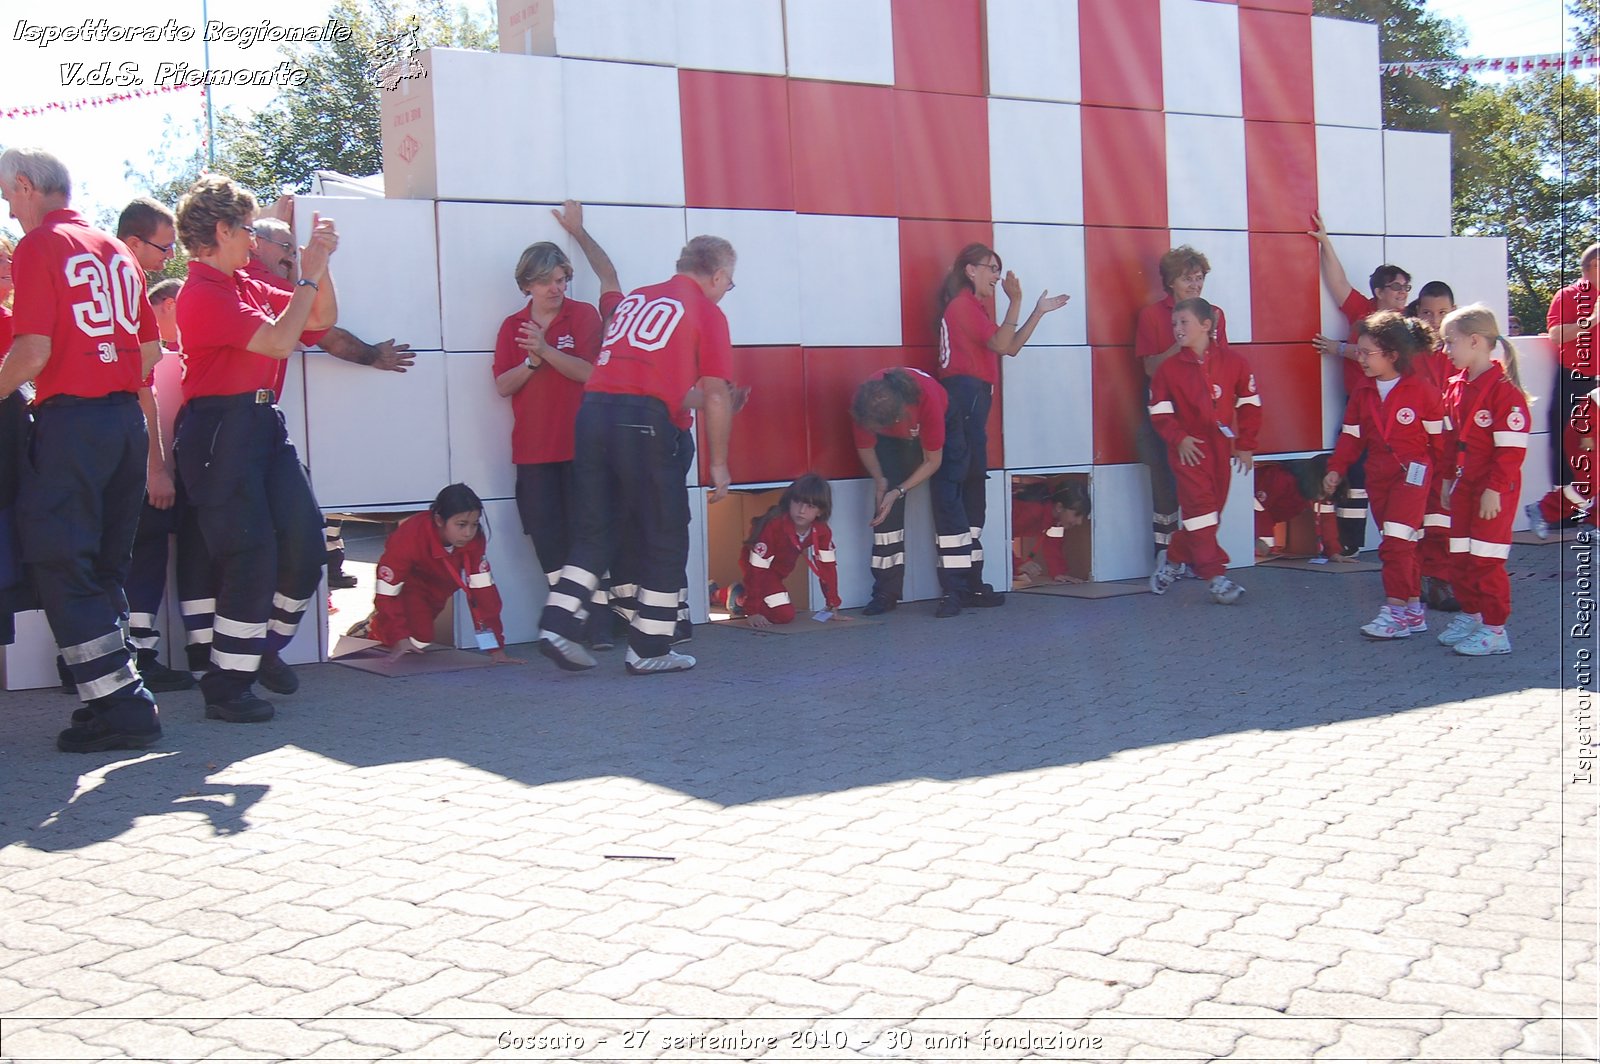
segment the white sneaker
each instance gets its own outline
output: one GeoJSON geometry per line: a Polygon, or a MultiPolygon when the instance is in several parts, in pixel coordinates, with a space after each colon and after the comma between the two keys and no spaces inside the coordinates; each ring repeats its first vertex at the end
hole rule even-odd
{"type": "Polygon", "coordinates": [[[1209,582],[1209,591],[1214,602],[1219,604],[1230,605],[1236,603],[1245,591],[1243,587],[1233,582],[1226,575],[1218,575],[1209,582]]]}
{"type": "Polygon", "coordinates": [[[1167,590],[1182,578],[1182,572],[1181,567],[1170,564],[1163,560],[1151,575],[1149,579],[1149,585],[1152,593],[1159,596],[1165,594],[1167,590]]]}
{"type": "Polygon", "coordinates": [[[1484,656],[1510,653],[1511,647],[1507,633],[1503,629],[1497,633],[1486,626],[1480,625],[1474,632],[1454,645],[1455,653],[1470,656],[1484,656]]]}
{"type": "Polygon", "coordinates": [[[630,647],[625,656],[626,670],[633,675],[646,675],[688,670],[694,668],[697,662],[693,656],[669,650],[666,654],[645,658],[641,657],[630,647]]]}
{"type": "Polygon", "coordinates": [[[1198,575],[1191,567],[1188,563],[1180,563],[1177,567],[1179,580],[1186,579],[1199,579],[1198,575]]]}
{"type": "Polygon", "coordinates": [[[1544,519],[1538,503],[1529,503],[1523,509],[1530,522],[1530,530],[1538,539],[1542,541],[1547,539],[1551,530],[1548,522],[1544,519]]]}
{"type": "Polygon", "coordinates": [[[1404,613],[1404,619],[1409,631],[1413,634],[1422,634],[1428,631],[1425,609],[1418,609],[1417,611],[1404,613]]]}
{"type": "Polygon", "coordinates": [[[541,653],[552,660],[561,668],[568,671],[581,671],[593,668],[597,665],[596,659],[579,643],[547,630],[540,630],[538,638],[538,647],[541,653]]]}
{"type": "Polygon", "coordinates": [[[1470,617],[1465,614],[1458,614],[1438,637],[1438,643],[1448,647],[1454,647],[1482,627],[1482,619],[1470,617]]]}
{"type": "Polygon", "coordinates": [[[1410,637],[1411,631],[1405,617],[1386,604],[1380,610],[1375,619],[1359,629],[1363,635],[1373,639],[1386,640],[1410,637]]]}

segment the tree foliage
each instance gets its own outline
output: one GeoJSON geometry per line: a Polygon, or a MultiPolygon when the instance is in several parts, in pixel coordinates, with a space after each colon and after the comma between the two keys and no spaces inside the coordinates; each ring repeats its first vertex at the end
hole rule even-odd
{"type": "Polygon", "coordinates": [[[268,201],[284,189],[307,191],[312,171],[323,168],[358,176],[381,172],[381,69],[399,52],[435,46],[495,50],[497,34],[462,7],[452,11],[443,0],[370,0],[339,0],[329,16],[350,28],[349,40],[320,42],[299,49],[284,47],[285,56],[309,74],[305,84],[284,87],[270,106],[246,118],[223,114],[217,133],[216,169],[233,177],[268,201]]]}
{"type": "MultiPolygon", "coordinates": [[[[1384,125],[1388,128],[1452,133],[1453,213],[1455,232],[1506,238],[1511,309],[1523,322],[1542,322],[1550,298],[1574,268],[1578,251],[1595,239],[1600,169],[1596,167],[1600,104],[1594,79],[1551,73],[1480,82],[1461,74],[1432,72],[1383,79],[1384,125]]],[[[1381,62],[1461,60],[1462,35],[1453,24],[1426,12],[1420,0],[1314,0],[1315,13],[1377,23],[1379,29],[1381,62]]],[[[1593,47],[1600,32],[1600,0],[1568,0],[1569,27],[1574,47],[1593,47]]]]}
{"type": "MultiPolygon", "coordinates": [[[[1427,11],[1419,0],[1314,0],[1315,14],[1373,23],[1379,27],[1379,58],[1381,63],[1459,60],[1465,36],[1455,24],[1427,11]]],[[[1449,131],[1451,114],[1470,86],[1470,78],[1458,72],[1438,70],[1400,77],[1385,77],[1382,82],[1383,122],[1385,128],[1424,131],[1449,131]]]]}

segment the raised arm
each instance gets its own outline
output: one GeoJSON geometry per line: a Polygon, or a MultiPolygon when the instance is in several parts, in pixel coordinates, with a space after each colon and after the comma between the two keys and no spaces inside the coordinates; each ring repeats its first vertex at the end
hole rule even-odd
{"type": "Polygon", "coordinates": [[[621,291],[619,279],[615,268],[608,255],[587,231],[583,225],[582,204],[574,200],[567,200],[560,209],[552,209],[552,214],[565,231],[574,237],[591,268],[599,278],[601,294],[621,291]]]}

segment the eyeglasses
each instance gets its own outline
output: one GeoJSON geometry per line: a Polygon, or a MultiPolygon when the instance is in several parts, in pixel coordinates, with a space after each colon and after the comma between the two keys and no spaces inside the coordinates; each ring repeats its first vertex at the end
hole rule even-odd
{"type": "Polygon", "coordinates": [[[157,249],[165,255],[171,255],[176,244],[176,239],[173,241],[164,245],[154,241],[141,237],[141,242],[147,245],[157,249]]]}
{"type": "Polygon", "coordinates": [[[1412,284],[1396,282],[1381,287],[1402,294],[1408,294],[1412,289],[1412,284]]]}
{"type": "Polygon", "coordinates": [[[293,255],[297,250],[296,245],[291,241],[286,242],[273,239],[268,236],[260,236],[258,233],[257,237],[258,241],[264,241],[268,243],[281,248],[293,255]]]}
{"type": "Polygon", "coordinates": [[[978,264],[980,267],[991,271],[997,274],[1000,272],[1001,268],[999,263],[994,263],[987,262],[978,264]]]}

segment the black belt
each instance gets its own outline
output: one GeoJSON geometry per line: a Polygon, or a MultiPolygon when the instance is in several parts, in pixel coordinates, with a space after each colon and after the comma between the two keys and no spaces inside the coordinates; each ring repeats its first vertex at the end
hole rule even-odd
{"type": "Polygon", "coordinates": [[[252,392],[247,392],[230,395],[201,396],[188,400],[186,405],[198,409],[240,406],[269,405],[275,403],[276,397],[272,389],[259,389],[252,392]]]}
{"type": "Polygon", "coordinates": [[[123,391],[95,397],[86,397],[71,395],[56,395],[36,405],[36,409],[79,407],[86,406],[111,406],[137,402],[137,395],[132,392],[123,391]]]}

